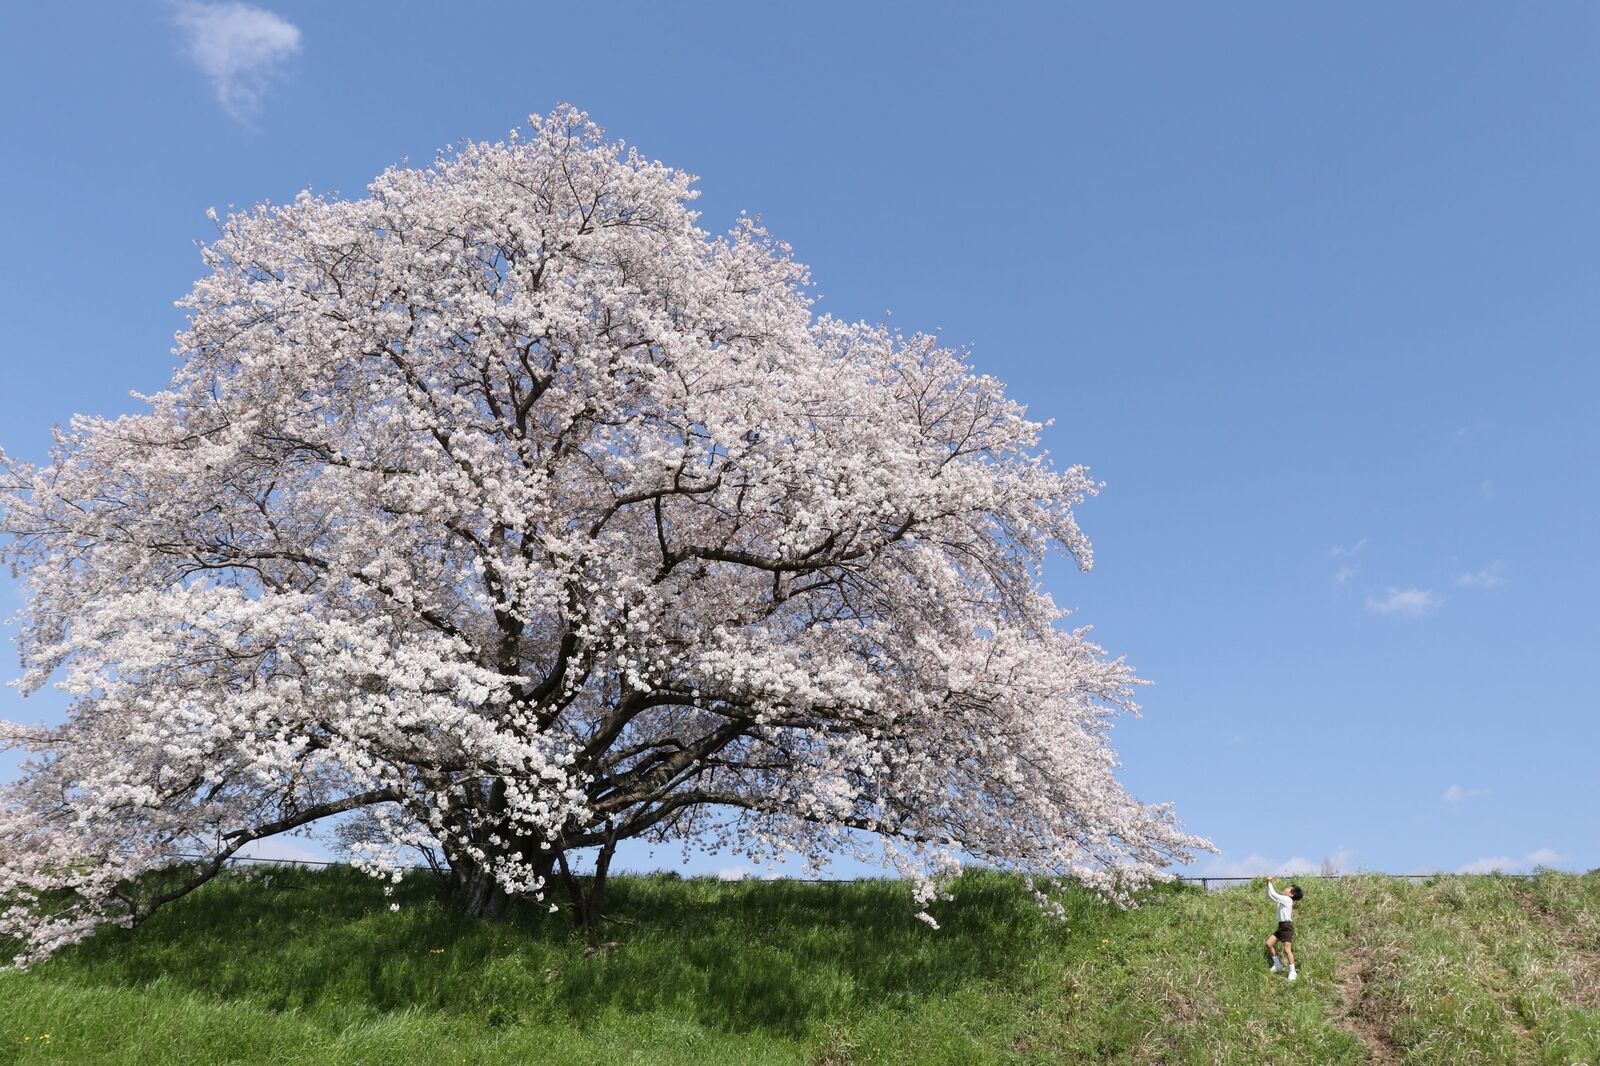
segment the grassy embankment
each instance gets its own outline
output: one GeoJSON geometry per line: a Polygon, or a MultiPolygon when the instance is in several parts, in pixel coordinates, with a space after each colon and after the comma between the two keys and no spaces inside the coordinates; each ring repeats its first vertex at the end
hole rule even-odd
{"type": "Polygon", "coordinates": [[[982,874],[962,879],[956,902],[939,905],[940,932],[915,921],[906,886],[881,881],[844,885],[617,878],[610,901],[614,948],[592,954],[561,916],[532,914],[499,923],[459,920],[423,877],[400,886],[389,900],[375,883],[349,871],[275,870],[252,881],[233,874],[163,912],[134,934],[110,930],[26,974],[0,973],[0,1062],[97,1064],[256,1063],[378,1064],[541,1063],[1306,1063],[1600,1063],[1600,875],[1543,874],[1537,881],[1449,876],[1421,886],[1379,877],[1304,882],[1309,894],[1299,913],[1301,980],[1293,986],[1267,973],[1259,948],[1273,916],[1259,885],[1220,892],[1165,888],[1126,913],[1076,897],[1067,928],[1042,917],[1012,879],[982,874]]]}

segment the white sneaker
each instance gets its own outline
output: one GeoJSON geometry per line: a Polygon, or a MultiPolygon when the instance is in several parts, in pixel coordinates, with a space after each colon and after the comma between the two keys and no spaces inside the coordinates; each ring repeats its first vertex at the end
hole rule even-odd
{"type": "Polygon", "coordinates": [[[1281,972],[1285,969],[1278,958],[1273,957],[1271,961],[1271,973],[1277,973],[1281,972]]]}
{"type": "Polygon", "coordinates": [[[1288,972],[1288,981],[1292,982],[1297,980],[1297,976],[1295,968],[1291,967],[1288,972]]]}

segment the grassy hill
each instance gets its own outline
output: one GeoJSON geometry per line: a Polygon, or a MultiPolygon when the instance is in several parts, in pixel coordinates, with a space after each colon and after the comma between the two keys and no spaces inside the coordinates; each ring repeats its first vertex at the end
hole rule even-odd
{"type": "Polygon", "coordinates": [[[886,881],[840,885],[618,877],[610,899],[612,948],[595,952],[556,914],[480,924],[458,920],[423,877],[383,894],[378,884],[343,868],[320,872],[282,869],[224,877],[131,933],[111,929],[27,974],[0,973],[0,1062],[92,1064],[257,1063],[377,1064],[544,1063],[1351,1063],[1600,1063],[1600,874],[1440,878],[1422,885],[1378,877],[1303,881],[1308,896],[1297,915],[1301,980],[1293,986],[1266,971],[1260,945],[1274,918],[1260,885],[1209,893],[1177,886],[1154,891],[1132,912],[1075,897],[1067,928],[1040,916],[1014,879],[984,873],[964,878],[936,933],[914,920],[907,887],[886,881]]]}

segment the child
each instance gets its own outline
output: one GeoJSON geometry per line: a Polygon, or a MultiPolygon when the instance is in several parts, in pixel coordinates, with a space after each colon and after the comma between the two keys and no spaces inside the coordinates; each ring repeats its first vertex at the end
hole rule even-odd
{"type": "Polygon", "coordinates": [[[1267,876],[1267,890],[1269,897],[1277,906],[1278,924],[1274,933],[1267,938],[1266,944],[1271,963],[1271,971],[1275,973],[1284,970],[1276,951],[1278,943],[1282,942],[1288,961],[1288,981],[1297,981],[1296,967],[1292,945],[1294,930],[1292,916],[1294,904],[1303,898],[1303,890],[1297,885],[1291,885],[1287,895],[1278,893],[1273,886],[1273,877],[1267,876]]]}

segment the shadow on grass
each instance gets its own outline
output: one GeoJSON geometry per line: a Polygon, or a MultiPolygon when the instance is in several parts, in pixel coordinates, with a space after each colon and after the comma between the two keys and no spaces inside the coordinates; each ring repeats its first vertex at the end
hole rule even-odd
{"type": "MultiPolygon", "coordinates": [[[[823,884],[780,881],[729,883],[661,877],[616,877],[609,888],[607,936],[619,946],[585,957],[586,942],[563,915],[532,906],[502,921],[477,921],[461,916],[432,877],[411,878],[386,897],[380,884],[349,869],[311,870],[275,868],[249,876],[229,875],[159,913],[137,931],[107,930],[41,967],[39,973],[78,983],[140,986],[158,981],[208,997],[242,999],[276,1010],[299,1010],[335,1025],[406,1009],[459,1014],[489,1025],[551,1023],[580,1026],[610,1011],[661,1011],[726,1030],[799,1038],[831,1020],[866,1009],[908,1009],[974,984],[1009,983],[1041,949],[1070,935],[1038,911],[1016,877],[974,871],[957,882],[955,900],[936,907],[942,929],[932,931],[916,919],[909,885],[888,881],[823,884]]],[[[1105,906],[1084,892],[1069,899],[1069,911],[1086,921],[1105,906]]]]}

